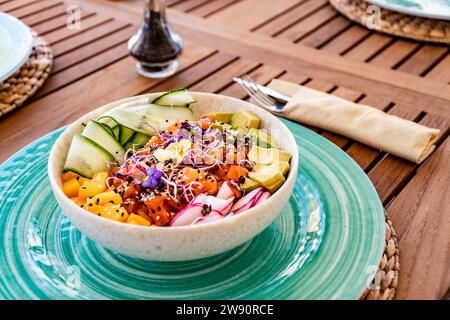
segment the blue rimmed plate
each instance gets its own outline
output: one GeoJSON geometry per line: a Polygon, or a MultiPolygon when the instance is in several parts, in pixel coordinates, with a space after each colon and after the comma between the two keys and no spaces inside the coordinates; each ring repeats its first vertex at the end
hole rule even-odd
{"type": "Polygon", "coordinates": [[[315,133],[289,121],[285,121],[295,136],[299,146],[301,163],[294,192],[279,218],[261,234],[251,241],[226,253],[206,259],[175,263],[144,261],[116,254],[87,239],[68,221],[57,206],[48,181],[46,170],[49,150],[62,130],[58,130],[36,141],[7,160],[0,168],[0,250],[6,254],[0,256],[0,298],[9,299],[162,299],[176,298],[195,299],[358,299],[376,271],[384,246],[384,212],[377,194],[368,178],[355,162],[334,145],[315,133]]]}
{"type": "Polygon", "coordinates": [[[18,69],[22,66],[31,53],[33,40],[31,30],[26,25],[16,18],[10,15],[0,12],[0,83],[6,79],[18,69]]]}
{"type": "Polygon", "coordinates": [[[420,16],[428,18],[437,19],[450,20],[450,0],[366,0],[371,3],[390,10],[407,14],[411,15],[420,16]]]}

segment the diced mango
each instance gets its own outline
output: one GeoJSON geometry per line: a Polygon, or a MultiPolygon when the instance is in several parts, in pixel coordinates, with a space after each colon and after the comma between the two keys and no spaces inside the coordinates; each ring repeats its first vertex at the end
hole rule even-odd
{"type": "Polygon", "coordinates": [[[113,191],[106,191],[108,192],[103,192],[94,196],[86,201],[88,204],[91,203],[99,205],[104,205],[108,203],[115,204],[122,204],[122,200],[121,196],[117,193],[113,191]]]}
{"type": "Polygon", "coordinates": [[[96,183],[103,186],[104,184],[106,187],[106,180],[108,177],[108,173],[106,172],[99,172],[93,175],[92,182],[96,183]]]}
{"type": "Polygon", "coordinates": [[[87,197],[92,197],[107,190],[106,181],[108,177],[108,176],[107,172],[98,172],[100,173],[96,173],[93,177],[92,180],[85,180],[81,186],[79,191],[78,198],[82,201],[86,201],[87,197]]]}
{"type": "Polygon", "coordinates": [[[150,217],[146,215],[144,211],[140,209],[138,209],[137,212],[138,215],[151,223],[151,221],[150,217]]]}
{"type": "Polygon", "coordinates": [[[80,186],[78,181],[75,177],[63,183],[62,188],[63,191],[66,196],[70,198],[77,197],[79,193],[80,186]]]}
{"type": "Polygon", "coordinates": [[[63,183],[70,180],[70,179],[74,178],[78,176],[79,175],[73,172],[69,171],[64,173],[63,173],[61,177],[61,179],[63,183]]]}
{"type": "Polygon", "coordinates": [[[150,222],[142,217],[133,213],[129,215],[127,222],[129,224],[139,225],[148,226],[150,225],[150,222]]]}
{"type": "Polygon", "coordinates": [[[74,197],[70,199],[72,200],[72,201],[79,206],[84,206],[85,202],[84,201],[80,201],[78,197],[74,197]]]}
{"type": "Polygon", "coordinates": [[[83,208],[101,217],[121,222],[127,222],[129,215],[127,211],[122,207],[118,204],[108,203],[104,205],[99,205],[91,203],[86,203],[83,208]]]}

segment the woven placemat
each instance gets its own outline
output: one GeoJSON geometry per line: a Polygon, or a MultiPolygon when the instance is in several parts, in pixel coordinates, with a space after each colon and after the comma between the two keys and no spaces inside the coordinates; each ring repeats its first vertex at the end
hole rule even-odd
{"type": "Polygon", "coordinates": [[[44,38],[37,36],[36,32],[32,31],[33,37],[33,47],[30,55],[27,61],[12,75],[7,79],[0,83],[0,117],[9,112],[23,105],[26,100],[35,94],[38,89],[42,86],[49,75],[52,67],[53,56],[50,47],[44,38]]]}
{"type": "MultiPolygon", "coordinates": [[[[408,15],[380,8],[381,17],[379,26],[376,30],[389,34],[408,38],[416,40],[438,43],[450,43],[450,21],[431,19],[408,15]]],[[[373,5],[362,0],[329,0],[332,6],[348,18],[361,24],[368,27],[373,11],[367,8],[373,5]]]]}
{"type": "Polygon", "coordinates": [[[400,266],[399,263],[399,253],[397,237],[391,221],[386,214],[386,226],[385,249],[376,275],[369,288],[364,293],[360,299],[363,300],[392,300],[394,297],[398,283],[400,266]]]}

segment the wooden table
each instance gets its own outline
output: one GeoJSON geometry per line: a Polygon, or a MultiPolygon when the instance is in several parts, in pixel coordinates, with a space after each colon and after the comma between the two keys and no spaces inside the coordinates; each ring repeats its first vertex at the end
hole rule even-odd
{"type": "Polygon", "coordinates": [[[345,19],[323,0],[167,0],[169,19],[185,41],[180,71],[169,79],[157,80],[144,79],[136,74],[133,59],[127,55],[126,41],[136,30],[142,16],[142,1],[70,0],[0,0],[0,9],[18,17],[51,42],[55,57],[53,73],[46,84],[27,105],[0,119],[0,162],[42,135],[69,123],[88,111],[111,101],[138,94],[184,86],[191,90],[213,92],[246,99],[244,92],[230,80],[234,76],[249,72],[259,83],[267,83],[274,78],[285,79],[382,109],[388,112],[441,130],[437,151],[420,166],[321,130],[316,131],[343,149],[364,169],[374,184],[399,236],[401,272],[396,298],[441,299],[447,297],[450,286],[450,122],[450,58],[448,46],[423,44],[371,32],[345,19]],[[82,29],[66,29],[66,7],[70,4],[81,5],[82,29]]]}

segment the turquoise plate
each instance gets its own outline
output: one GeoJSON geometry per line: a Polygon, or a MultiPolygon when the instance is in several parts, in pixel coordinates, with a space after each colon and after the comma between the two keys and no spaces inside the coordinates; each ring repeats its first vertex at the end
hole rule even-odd
{"type": "Polygon", "coordinates": [[[420,16],[429,18],[436,19],[450,20],[450,0],[367,0],[371,3],[390,10],[407,14],[412,15],[420,16]]]}
{"type": "Polygon", "coordinates": [[[261,234],[244,245],[218,256],[189,262],[166,263],[134,259],[110,251],[88,239],[73,226],[60,210],[52,194],[47,175],[47,160],[49,151],[62,129],[46,135],[15,154],[0,167],[0,251],[4,252],[0,257],[0,298],[7,299],[265,299],[357,299],[373,277],[382,254],[385,228],[383,208],[372,184],[362,170],[345,153],[320,136],[294,123],[285,121],[294,134],[299,145],[301,164],[294,192],[279,218],[261,234]]]}
{"type": "Polygon", "coordinates": [[[26,25],[16,18],[10,15],[0,12],[0,82],[6,79],[18,69],[19,69],[31,53],[32,45],[32,35],[30,30],[26,25]]]}

